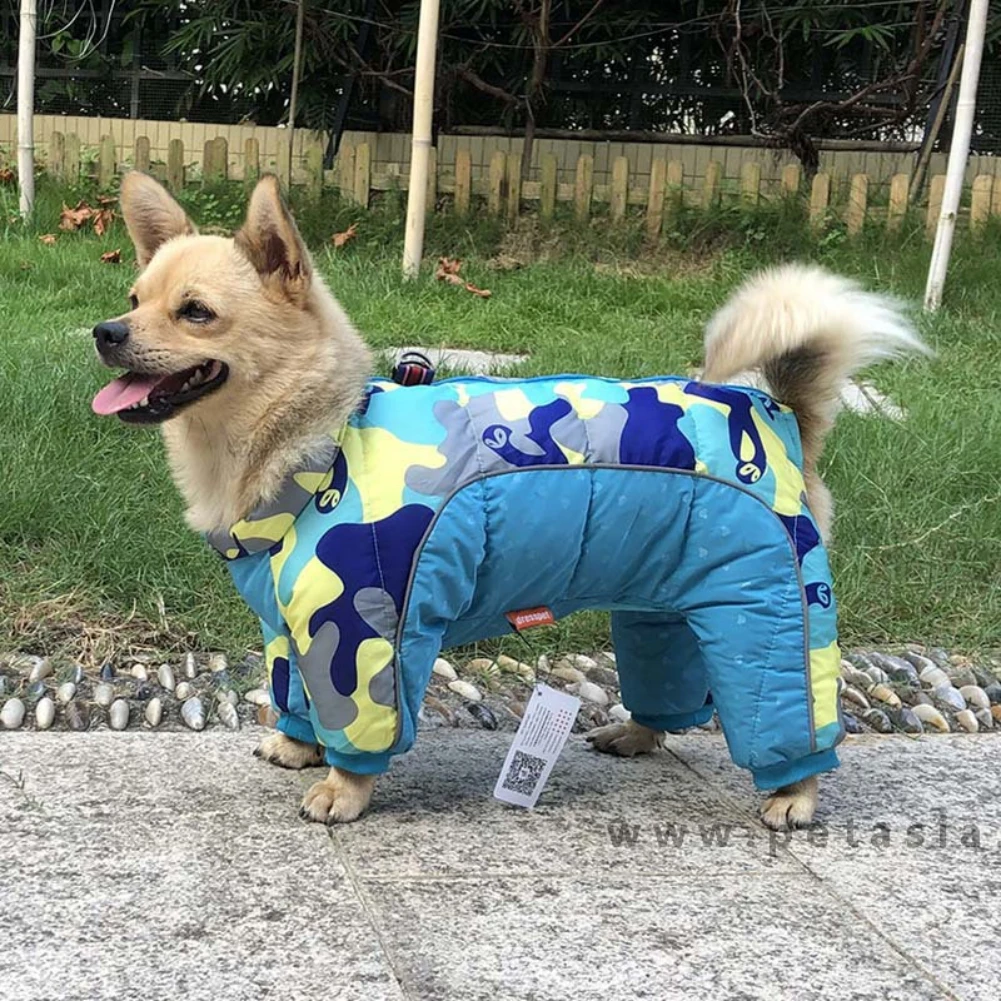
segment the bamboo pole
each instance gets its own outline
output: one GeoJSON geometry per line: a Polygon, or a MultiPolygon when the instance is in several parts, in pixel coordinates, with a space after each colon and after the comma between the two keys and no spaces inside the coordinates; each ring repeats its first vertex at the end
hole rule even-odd
{"type": "Polygon", "coordinates": [[[17,153],[19,189],[19,205],[21,216],[26,220],[31,214],[35,201],[34,178],[34,90],[36,43],[37,11],[36,0],[21,0],[18,58],[17,123],[18,132],[17,153]]]}
{"type": "Polygon", "coordinates": [[[423,251],[429,161],[430,157],[437,38],[439,14],[439,0],[421,0],[418,29],[417,54],[415,73],[413,133],[403,261],[404,277],[412,279],[418,277],[423,251]]]}
{"type": "Polygon", "coordinates": [[[965,54],[960,81],[955,124],[948,162],[946,186],[929,271],[924,304],[926,310],[933,311],[940,307],[968,157],[976,102],[976,95],[985,38],[988,7],[988,0],[972,0],[968,21],[965,54]]]}
{"type": "Polygon", "coordinates": [[[298,0],[297,7],[292,78],[289,111],[288,150],[287,175],[289,188],[291,188],[295,125],[298,93],[301,71],[303,25],[305,0],[298,0]]]}

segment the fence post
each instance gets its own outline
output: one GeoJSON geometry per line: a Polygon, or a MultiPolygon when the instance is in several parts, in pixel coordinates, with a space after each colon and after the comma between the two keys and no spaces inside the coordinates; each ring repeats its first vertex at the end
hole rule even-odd
{"type": "Polygon", "coordinates": [[[994,179],[992,175],[980,174],[973,179],[970,213],[970,232],[977,232],[983,229],[990,215],[992,196],[992,191],[994,179]]]}
{"type": "Polygon", "coordinates": [[[214,184],[226,180],[228,175],[228,144],[226,139],[221,137],[205,141],[203,152],[203,184],[214,184]]]}
{"type": "Polygon", "coordinates": [[[862,173],[853,175],[850,188],[849,201],[846,209],[845,220],[847,231],[850,236],[855,236],[862,232],[866,216],[868,189],[868,176],[862,173]]]}
{"type": "Polygon", "coordinates": [[[891,180],[887,219],[887,231],[894,232],[899,230],[907,211],[909,198],[910,178],[908,174],[898,173],[893,176],[891,180]]]}
{"type": "Polygon", "coordinates": [[[556,155],[552,153],[545,153],[541,159],[540,206],[540,218],[548,222],[553,218],[557,193],[558,179],[558,163],[556,155]]]}
{"type": "Polygon", "coordinates": [[[98,183],[100,188],[108,188],[111,184],[115,175],[116,165],[116,152],[113,138],[109,134],[101,137],[99,148],[98,183]]]}
{"type": "Polygon", "coordinates": [[[744,206],[752,208],[758,206],[760,195],[761,171],[761,165],[755,161],[744,161],[741,170],[741,201],[744,206]]]}
{"type": "Polygon", "coordinates": [[[216,152],[218,175],[218,181],[228,181],[229,177],[229,157],[228,140],[224,137],[217,137],[216,142],[216,152]]]}
{"type": "Polygon", "coordinates": [[[575,181],[575,215],[578,222],[585,222],[590,215],[593,186],[593,157],[585,154],[580,156],[577,161],[575,181]]]}
{"type": "Polygon", "coordinates": [[[818,173],[813,177],[809,209],[809,221],[812,228],[816,231],[823,230],[830,196],[830,176],[825,173],[818,173]]]}
{"type": "Polygon", "coordinates": [[[926,222],[926,238],[934,239],[937,228],[939,217],[941,213],[946,180],[946,176],[940,174],[932,177],[929,187],[929,191],[926,222]]]}
{"type": "Polygon", "coordinates": [[[323,165],[324,147],[319,139],[313,138],[308,144],[306,156],[307,186],[307,193],[309,198],[315,201],[321,199],[323,186],[323,165]]]}
{"type": "Polygon", "coordinates": [[[65,144],[64,177],[67,184],[74,185],[79,183],[81,172],[81,154],[79,137],[74,133],[65,135],[64,146],[65,144]]]}
{"type": "Polygon", "coordinates": [[[460,149],[456,151],[455,172],[454,208],[457,215],[466,216],[470,208],[471,192],[471,155],[469,149],[460,149]]]}
{"type": "Polygon", "coordinates": [[[183,142],[180,138],[170,140],[168,147],[167,170],[167,186],[176,193],[180,191],[184,185],[185,175],[183,142]]]}
{"type": "Polygon", "coordinates": [[[682,161],[672,160],[667,165],[667,186],[668,212],[669,218],[675,219],[684,205],[684,166],[682,161]]]}
{"type": "Polygon", "coordinates": [[[363,208],[368,208],[369,204],[371,175],[371,168],[370,147],[368,143],[360,143],[355,151],[354,201],[363,208]]]}
{"type": "Polygon", "coordinates": [[[715,207],[719,197],[722,172],[722,165],[717,161],[712,161],[707,164],[703,187],[702,200],[703,208],[708,210],[715,207]]]}
{"type": "Polygon", "coordinates": [[[627,157],[617,157],[614,161],[612,171],[612,178],[610,198],[610,216],[613,221],[620,221],[624,218],[626,211],[628,194],[629,164],[627,157]]]}
{"type": "Polygon", "coordinates": [[[788,196],[793,196],[798,194],[800,189],[802,177],[802,169],[800,163],[791,163],[786,165],[783,169],[781,177],[781,184],[783,193],[788,196]]]}
{"type": "Polygon", "coordinates": [[[1001,216],[1001,174],[994,178],[993,190],[991,204],[991,214],[994,216],[1001,216]]]}
{"type": "Polygon", "coordinates": [[[244,174],[243,172],[244,183],[249,186],[256,184],[260,177],[260,156],[259,141],[255,138],[249,138],[245,141],[244,148],[244,174]]]}
{"type": "Polygon", "coordinates": [[[139,136],[135,138],[134,151],[134,165],[135,169],[144,173],[149,173],[151,160],[150,147],[150,139],[146,136],[139,136]]]}
{"type": "Polygon", "coordinates": [[[656,240],[662,229],[664,213],[665,185],[667,169],[667,162],[661,158],[654,158],[651,164],[651,169],[648,194],[646,229],[648,239],[656,240]]]}
{"type": "Polygon", "coordinates": [[[516,221],[520,213],[521,191],[521,154],[509,153],[507,157],[506,167],[507,193],[507,219],[512,223],[516,221]]]}
{"type": "Polygon", "coordinates": [[[277,143],[277,159],[275,171],[279,179],[280,186],[287,192],[291,190],[293,176],[292,155],[293,151],[294,135],[289,136],[286,131],[281,134],[277,143]]]}
{"type": "Polygon", "coordinates": [[[65,135],[57,131],[52,133],[50,140],[50,149],[48,165],[48,173],[57,180],[61,181],[65,180],[65,135]]]}
{"type": "Polygon", "coordinates": [[[346,200],[352,200],[354,196],[355,184],[355,154],[354,147],[349,144],[342,144],[337,154],[338,186],[340,196],[346,200]]]}
{"type": "Polygon", "coordinates": [[[488,207],[488,213],[492,216],[500,216],[506,168],[506,154],[501,150],[496,150],[492,155],[489,166],[488,207]]]}

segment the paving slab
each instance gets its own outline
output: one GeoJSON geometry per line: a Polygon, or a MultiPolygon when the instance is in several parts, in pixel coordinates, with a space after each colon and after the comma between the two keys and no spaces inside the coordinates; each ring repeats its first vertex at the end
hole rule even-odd
{"type": "Polygon", "coordinates": [[[754,872],[738,877],[648,877],[612,884],[584,869],[575,877],[381,882],[369,888],[383,927],[393,928],[387,945],[409,993],[421,999],[568,1001],[606,1001],[610,998],[658,999],[833,1001],[884,999],[891,1001],[921,1001],[945,996],[902,956],[877,937],[858,933],[856,918],[808,877],[754,872]]]}
{"type": "Polygon", "coordinates": [[[168,1001],[236,1001],[264,998],[394,1001],[403,997],[373,928],[342,866],[332,857],[325,829],[297,821],[298,776],[260,763],[250,755],[256,739],[252,734],[7,733],[0,735],[0,768],[8,776],[22,775],[23,789],[0,779],[0,841],[3,863],[0,899],[0,997],[5,1001],[168,1001]]]}
{"type": "Polygon", "coordinates": [[[496,801],[492,796],[512,735],[480,731],[459,732],[444,730],[421,735],[413,752],[398,759],[379,783],[369,812],[355,824],[336,830],[338,848],[361,876],[379,878],[418,876],[534,876],[539,874],[576,876],[583,872],[614,878],[633,878],[648,874],[697,875],[726,873],[795,871],[800,868],[790,856],[772,851],[755,815],[757,799],[749,800],[736,815],[731,804],[721,802],[718,791],[683,762],[670,755],[639,757],[629,760],[597,753],[577,734],[569,740],[535,809],[528,811],[496,801]],[[462,762],[457,762],[452,747],[462,747],[462,762]]]}
{"type": "MultiPolygon", "coordinates": [[[[822,779],[818,829],[774,839],[893,945],[910,956],[958,998],[991,1001],[1001,995],[1001,742],[993,734],[910,737],[853,736],[840,749],[842,768],[822,779]]],[[[744,778],[735,772],[720,741],[671,737],[671,753],[730,797],[742,803],[748,794],[744,778]]]]}
{"type": "MultiPolygon", "coordinates": [[[[721,737],[702,733],[670,738],[668,753],[626,762],[597,755],[573,737],[535,811],[521,811],[491,799],[510,734],[445,729],[427,733],[380,783],[371,813],[354,825],[329,830],[300,822],[295,811],[304,786],[324,773],[281,772],[248,756],[260,733],[0,733],[0,771],[24,783],[0,779],[2,1001],[166,999],[407,999],[411,1001],[586,1001],[610,998],[832,1001],[867,998],[995,1001],[999,977],[996,854],[886,850],[772,840],[753,820],[761,797],[729,762],[721,737]]],[[[827,785],[821,816],[834,832],[837,820],[919,820],[940,803],[954,816],[983,824],[984,839],[1001,828],[995,740],[962,737],[912,742],[897,737],[855,741],[843,749],[844,767],[827,785]]]]}

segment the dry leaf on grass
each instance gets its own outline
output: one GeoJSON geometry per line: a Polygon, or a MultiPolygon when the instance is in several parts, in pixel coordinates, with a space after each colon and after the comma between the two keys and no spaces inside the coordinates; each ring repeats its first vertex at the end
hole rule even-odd
{"type": "Polygon", "coordinates": [[[344,231],[333,235],[332,240],[334,247],[339,249],[351,240],[357,235],[357,223],[353,223],[344,231]]]}
{"type": "Polygon", "coordinates": [[[461,259],[452,259],[445,257],[439,259],[439,264],[435,274],[435,278],[462,287],[467,291],[481,298],[489,298],[492,294],[489,290],[481,289],[470,282],[465,281],[459,274],[461,266],[461,259]]]}
{"type": "MultiPolygon", "coordinates": [[[[457,276],[461,266],[461,259],[452,259],[445,257],[440,258],[438,267],[436,273],[436,278],[440,280],[451,280],[448,276],[457,276]]],[[[458,283],[457,281],[452,283],[458,283]]]]}
{"type": "MultiPolygon", "coordinates": [[[[108,230],[115,217],[115,213],[112,209],[105,207],[97,209],[92,207],[85,201],[81,200],[73,209],[64,204],[60,220],[59,228],[68,231],[74,231],[79,229],[89,220],[93,220],[93,228],[96,235],[101,237],[108,230]]],[[[98,199],[102,205],[113,204],[113,200],[103,196],[98,199]]]]}
{"type": "Polygon", "coordinates": [[[100,259],[102,263],[117,264],[121,263],[121,249],[116,249],[102,254],[100,259]]]}
{"type": "Polygon", "coordinates": [[[104,208],[93,212],[94,231],[97,236],[103,236],[113,221],[115,214],[111,209],[104,208]]]}
{"type": "Polygon", "coordinates": [[[93,210],[85,201],[81,200],[74,208],[69,208],[64,202],[59,225],[59,229],[67,231],[73,231],[79,229],[85,222],[91,218],[93,210]]]}
{"type": "Polygon", "coordinates": [[[56,243],[57,238],[56,234],[46,234],[39,237],[40,242],[46,245],[51,245],[56,243]]]}
{"type": "Polygon", "coordinates": [[[15,178],[15,172],[10,168],[0,168],[0,183],[10,184],[14,182],[15,178]]]}

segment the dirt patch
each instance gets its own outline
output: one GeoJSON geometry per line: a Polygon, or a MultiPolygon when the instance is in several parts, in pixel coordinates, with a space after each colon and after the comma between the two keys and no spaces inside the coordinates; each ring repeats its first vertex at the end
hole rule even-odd
{"type": "Polygon", "coordinates": [[[0,588],[0,643],[5,647],[55,659],[94,665],[138,655],[167,655],[200,648],[197,636],[172,627],[163,611],[160,622],[154,623],[137,614],[133,607],[127,614],[102,612],[94,608],[93,603],[74,593],[28,603],[18,602],[0,588]]]}

